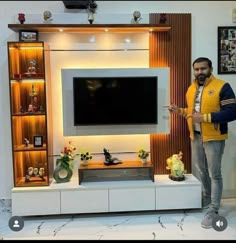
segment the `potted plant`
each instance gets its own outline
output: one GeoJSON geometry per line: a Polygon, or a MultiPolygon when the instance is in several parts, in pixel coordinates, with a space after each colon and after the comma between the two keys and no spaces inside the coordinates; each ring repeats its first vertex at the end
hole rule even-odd
{"type": "Polygon", "coordinates": [[[80,156],[81,164],[84,165],[88,165],[88,161],[92,159],[92,157],[91,153],[87,150],[86,150],[82,152],[81,151],[80,156]]]}
{"type": "Polygon", "coordinates": [[[56,168],[54,171],[53,176],[56,182],[59,183],[71,181],[70,180],[73,174],[73,163],[74,157],[78,154],[75,154],[76,148],[73,146],[71,141],[68,142],[70,143],[66,146],[64,148],[60,153],[60,159],[59,157],[56,161],[56,168]]]}
{"type": "Polygon", "coordinates": [[[149,152],[147,152],[144,148],[140,148],[138,151],[138,156],[144,164],[145,163],[147,162],[147,158],[149,157],[149,152]]]}

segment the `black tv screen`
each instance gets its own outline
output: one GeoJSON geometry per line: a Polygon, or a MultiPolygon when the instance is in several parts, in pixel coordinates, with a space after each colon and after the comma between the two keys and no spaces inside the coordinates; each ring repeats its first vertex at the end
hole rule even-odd
{"type": "Polygon", "coordinates": [[[157,76],[146,76],[144,77],[73,77],[73,84],[74,124],[75,126],[84,125],[96,125],[129,124],[157,124],[157,76]]]}

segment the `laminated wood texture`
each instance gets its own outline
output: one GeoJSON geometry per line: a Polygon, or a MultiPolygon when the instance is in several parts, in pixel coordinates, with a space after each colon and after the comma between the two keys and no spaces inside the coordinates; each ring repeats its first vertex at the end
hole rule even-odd
{"type": "MultiPolygon", "coordinates": [[[[167,14],[167,24],[171,26],[171,29],[167,32],[159,32],[150,34],[150,67],[170,67],[170,102],[177,104],[180,107],[185,107],[186,104],[185,99],[185,94],[189,85],[190,85],[192,77],[191,52],[191,14],[174,13],[172,14],[167,14]]],[[[189,135],[185,119],[175,114],[170,114],[170,134],[150,134],[150,143],[151,155],[154,166],[154,174],[166,174],[170,172],[166,168],[166,159],[174,153],[176,153],[181,150],[183,153],[183,158],[182,160],[188,173],[191,173],[191,151],[189,135]]],[[[149,16],[150,20],[150,24],[157,24],[159,20],[159,14],[155,13],[151,13],[149,16]]],[[[161,115],[161,109],[158,114],[161,115]]]]}

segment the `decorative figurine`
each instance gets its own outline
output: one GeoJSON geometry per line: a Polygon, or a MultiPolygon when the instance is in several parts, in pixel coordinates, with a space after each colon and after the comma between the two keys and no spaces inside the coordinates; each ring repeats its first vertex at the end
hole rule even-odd
{"type": "Polygon", "coordinates": [[[38,175],[38,171],[39,171],[37,167],[33,168],[33,175],[36,176],[38,175]]]}
{"type": "Polygon", "coordinates": [[[142,19],[141,16],[141,15],[140,11],[134,11],[133,15],[134,19],[133,18],[134,22],[134,23],[138,24],[141,19],[142,19]]]}
{"type": "Polygon", "coordinates": [[[27,138],[24,138],[24,141],[25,147],[28,147],[30,142],[29,141],[27,138]]]}
{"type": "Polygon", "coordinates": [[[21,24],[23,24],[25,21],[25,14],[23,13],[18,13],[18,19],[21,24]]]}
{"type": "Polygon", "coordinates": [[[24,113],[25,112],[23,107],[21,105],[20,107],[20,113],[24,113]]]}
{"type": "Polygon", "coordinates": [[[43,14],[44,22],[42,23],[47,24],[51,24],[51,23],[53,19],[50,17],[52,17],[52,13],[49,11],[44,11],[43,14]]]}
{"type": "Polygon", "coordinates": [[[36,74],[36,60],[32,59],[28,61],[28,66],[27,73],[25,73],[29,75],[32,74],[36,74]]]}
{"type": "Polygon", "coordinates": [[[39,111],[42,112],[44,112],[44,109],[42,105],[40,105],[39,111]]]}
{"type": "Polygon", "coordinates": [[[33,167],[28,167],[28,168],[27,172],[29,176],[32,176],[33,174],[33,167]]]}
{"type": "Polygon", "coordinates": [[[44,168],[42,167],[40,168],[39,169],[39,175],[40,177],[44,176],[45,172],[44,168]]]}
{"type": "Polygon", "coordinates": [[[159,24],[166,24],[167,20],[167,14],[162,14],[164,13],[160,14],[159,24]]]}
{"type": "Polygon", "coordinates": [[[36,112],[40,111],[40,103],[38,99],[38,96],[33,96],[32,101],[32,112],[36,112]]]}
{"type": "Polygon", "coordinates": [[[31,104],[29,104],[28,108],[28,112],[33,112],[33,105],[31,104]]]}
{"type": "Polygon", "coordinates": [[[38,95],[38,91],[37,91],[38,89],[34,87],[34,84],[32,84],[32,88],[30,92],[31,102],[29,105],[28,110],[28,112],[36,112],[40,111],[40,107],[41,105],[39,101],[38,95]]]}
{"type": "Polygon", "coordinates": [[[177,181],[181,181],[185,179],[184,173],[185,175],[186,171],[184,169],[184,164],[181,160],[183,156],[183,154],[180,150],[179,154],[174,154],[166,160],[167,164],[166,170],[170,170],[169,178],[172,180],[177,181]]]}
{"type": "Polygon", "coordinates": [[[113,158],[107,149],[104,148],[103,150],[104,152],[105,160],[104,165],[113,165],[120,164],[123,162],[117,158],[113,158]]]}
{"type": "Polygon", "coordinates": [[[39,168],[35,167],[34,168],[30,166],[29,168],[28,166],[27,172],[25,178],[25,182],[38,181],[38,177],[40,181],[45,181],[44,174],[45,176],[45,169],[42,167],[39,168]],[[33,179],[30,178],[34,177],[33,178],[33,179]]]}

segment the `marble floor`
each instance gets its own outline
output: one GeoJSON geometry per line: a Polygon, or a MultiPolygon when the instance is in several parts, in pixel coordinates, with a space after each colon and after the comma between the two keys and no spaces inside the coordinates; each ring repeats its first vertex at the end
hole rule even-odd
{"type": "Polygon", "coordinates": [[[4,206],[0,204],[0,239],[7,240],[96,240],[189,240],[236,240],[236,198],[234,199],[223,199],[220,211],[220,215],[227,219],[228,227],[223,231],[217,231],[213,228],[209,229],[205,229],[201,227],[200,223],[206,211],[205,209],[199,210],[152,211],[144,212],[97,214],[90,214],[50,216],[27,217],[23,217],[24,221],[24,226],[22,230],[17,232],[11,230],[8,225],[8,221],[12,216],[10,206],[4,206]]]}

